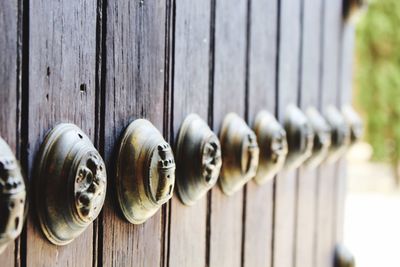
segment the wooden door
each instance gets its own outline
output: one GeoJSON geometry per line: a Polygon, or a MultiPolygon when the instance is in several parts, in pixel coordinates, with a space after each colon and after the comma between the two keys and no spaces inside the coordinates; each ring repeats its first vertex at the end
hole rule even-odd
{"type": "Polygon", "coordinates": [[[1,266],[271,266],[332,266],[334,247],[342,238],[343,212],[345,189],[345,162],[322,166],[315,170],[300,169],[281,173],[268,183],[258,186],[252,181],[232,196],[225,196],[217,185],[193,206],[184,206],[176,195],[143,225],[132,225],[123,218],[117,204],[115,188],[115,151],[122,133],[129,123],[138,118],[146,118],[152,122],[174,147],[180,125],[189,113],[198,113],[217,134],[227,112],[235,112],[251,126],[259,110],[266,109],[282,122],[287,104],[294,103],[304,110],[311,105],[319,109],[328,104],[341,105],[350,101],[352,52],[355,29],[342,21],[342,0],[212,0],[200,1],[184,0],[144,1],[91,0],[85,1],[13,0],[0,2],[0,135],[8,142],[19,159],[30,184],[38,150],[47,132],[57,124],[63,122],[75,123],[89,136],[106,161],[109,187],[103,211],[94,223],[72,243],[62,247],[52,245],[45,239],[38,226],[32,201],[24,232],[0,257],[1,266]]]}

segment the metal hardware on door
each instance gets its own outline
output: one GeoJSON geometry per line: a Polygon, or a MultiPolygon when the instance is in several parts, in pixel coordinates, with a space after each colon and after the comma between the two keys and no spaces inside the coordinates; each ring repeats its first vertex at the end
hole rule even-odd
{"type": "Polygon", "coordinates": [[[342,10],[343,16],[345,20],[351,20],[355,17],[356,17],[359,12],[363,9],[366,9],[367,5],[367,1],[363,0],[343,0],[342,10]]]}
{"type": "Polygon", "coordinates": [[[175,179],[175,162],[173,154],[169,144],[164,139],[160,132],[148,120],[142,119],[137,119],[130,124],[125,131],[121,140],[118,152],[116,166],[116,186],[118,199],[122,212],[127,220],[134,224],[139,224],[144,222],[156,213],[158,209],[172,197],[175,179]]]}
{"type": "Polygon", "coordinates": [[[313,130],[315,135],[314,137],[312,155],[306,160],[305,165],[309,168],[314,168],[316,167],[325,160],[327,156],[329,151],[329,147],[331,144],[331,129],[330,127],[324,118],[318,111],[317,109],[311,107],[307,109],[306,114],[310,124],[313,130]]]}
{"type": "Polygon", "coordinates": [[[355,265],[355,260],[353,255],[352,254],[345,246],[341,245],[337,245],[335,249],[334,266],[335,267],[354,267],[355,265]]]}
{"type": "Polygon", "coordinates": [[[326,158],[327,162],[333,163],[342,156],[345,152],[350,143],[350,129],[345,120],[341,112],[335,107],[335,106],[331,105],[327,107],[325,114],[325,118],[331,128],[331,145],[329,149],[328,157],[326,158]]]}
{"type": "Polygon", "coordinates": [[[8,244],[19,236],[23,228],[24,214],[26,202],[26,188],[20,167],[11,149],[5,141],[0,137],[0,216],[0,253],[3,252],[8,244]]]}
{"type": "Polygon", "coordinates": [[[342,112],[345,120],[350,129],[350,141],[351,145],[352,145],[356,143],[361,139],[363,132],[363,123],[361,118],[360,117],[356,112],[350,105],[347,105],[342,107],[342,112]]]}
{"type": "Polygon", "coordinates": [[[285,169],[294,169],[298,167],[308,158],[312,155],[313,143],[314,137],[314,133],[312,128],[306,116],[299,108],[294,105],[289,105],[286,110],[286,113],[284,121],[284,127],[286,131],[287,135],[288,145],[289,149],[285,164],[285,169]]]}
{"type": "Polygon", "coordinates": [[[221,154],[221,147],[217,136],[211,130],[207,124],[196,114],[189,114],[180,127],[176,145],[176,158],[177,162],[176,181],[178,194],[182,202],[187,205],[192,205],[206,193],[217,181],[222,163],[221,154]]]}
{"type": "Polygon", "coordinates": [[[229,113],[224,119],[220,133],[220,139],[222,150],[222,157],[223,161],[219,183],[222,190],[225,194],[230,195],[237,191],[246,183],[255,176],[258,167],[259,155],[259,149],[255,133],[248,127],[244,120],[234,113],[229,113]]]}
{"type": "Polygon", "coordinates": [[[283,168],[288,150],[288,146],[286,136],[286,132],[279,122],[275,118],[273,115],[266,111],[260,111],[257,115],[254,124],[253,129],[257,137],[257,141],[260,150],[258,171],[254,179],[257,184],[262,184],[271,179],[283,168]]]}
{"type": "Polygon", "coordinates": [[[44,234],[51,243],[58,245],[64,245],[70,243],[84,231],[96,218],[100,212],[104,202],[106,194],[107,177],[105,165],[101,157],[89,139],[80,128],[72,124],[63,123],[56,126],[47,135],[41,147],[37,160],[37,164],[35,172],[35,191],[36,207],[41,228],[44,234]]]}

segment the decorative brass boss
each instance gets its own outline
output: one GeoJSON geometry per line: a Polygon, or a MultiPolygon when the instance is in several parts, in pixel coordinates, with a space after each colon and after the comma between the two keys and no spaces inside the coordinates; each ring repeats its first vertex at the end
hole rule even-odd
{"type": "Polygon", "coordinates": [[[326,121],[327,121],[331,128],[331,144],[328,156],[327,161],[331,163],[334,162],[345,153],[350,143],[350,136],[351,134],[349,124],[348,126],[346,122],[343,115],[341,113],[335,106],[331,105],[327,107],[325,114],[326,121]]]}
{"type": "Polygon", "coordinates": [[[311,156],[313,147],[314,132],[307,118],[301,110],[294,105],[289,105],[286,110],[286,114],[284,122],[284,126],[287,133],[287,135],[289,150],[288,155],[286,159],[285,166],[288,169],[294,169],[300,166],[305,160],[311,156]]]}
{"type": "Polygon", "coordinates": [[[142,223],[155,214],[160,207],[172,197],[175,178],[175,163],[172,151],[169,145],[163,138],[160,132],[148,121],[144,119],[137,119],[130,124],[125,131],[122,138],[118,153],[116,167],[116,184],[118,199],[122,212],[128,221],[134,224],[138,224],[142,223]]]}
{"type": "Polygon", "coordinates": [[[6,142],[0,137],[0,216],[0,253],[3,252],[6,247],[9,243],[20,235],[23,227],[24,214],[26,199],[26,189],[19,165],[12,151],[6,142]]]}
{"type": "Polygon", "coordinates": [[[222,164],[221,175],[219,182],[222,190],[225,194],[230,195],[237,191],[246,183],[255,176],[258,167],[259,155],[259,147],[258,147],[256,135],[238,115],[234,113],[229,113],[225,118],[223,122],[220,134],[220,138],[222,150],[223,166],[222,164]]]}
{"type": "Polygon", "coordinates": [[[254,179],[257,184],[262,184],[271,179],[281,170],[284,164],[288,150],[288,146],[286,136],[286,132],[273,115],[266,111],[260,111],[256,117],[253,128],[257,137],[257,142],[260,148],[259,163],[257,173],[254,179]]]}
{"type": "Polygon", "coordinates": [[[46,137],[42,145],[37,159],[36,180],[36,206],[39,220],[42,231],[49,241],[57,245],[64,245],[70,243],[86,229],[98,215],[103,205],[106,193],[106,186],[107,182],[105,165],[101,157],[87,136],[76,125],[63,123],[56,126],[46,137]]]}
{"type": "Polygon", "coordinates": [[[343,107],[342,106],[342,111],[344,118],[345,121],[350,129],[350,141],[351,145],[355,144],[356,143],[361,139],[363,132],[363,123],[361,118],[360,117],[352,107],[348,105],[347,105],[343,107]]]}
{"type": "Polygon", "coordinates": [[[326,158],[328,154],[331,143],[331,128],[320,113],[319,113],[317,109],[311,107],[307,109],[306,114],[310,124],[315,134],[313,144],[312,155],[307,159],[305,163],[308,168],[314,168],[321,164],[326,158]]]}
{"type": "Polygon", "coordinates": [[[177,184],[178,194],[183,203],[187,205],[192,205],[206,193],[217,181],[222,163],[221,154],[221,147],[217,136],[211,130],[207,124],[196,114],[189,114],[182,124],[178,135],[176,148],[177,170],[177,184]]]}

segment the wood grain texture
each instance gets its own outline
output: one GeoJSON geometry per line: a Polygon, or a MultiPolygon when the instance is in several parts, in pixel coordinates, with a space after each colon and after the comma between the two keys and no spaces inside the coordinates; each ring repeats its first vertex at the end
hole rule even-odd
{"type": "MultiPolygon", "coordinates": [[[[248,92],[248,119],[249,125],[252,125],[257,114],[261,110],[267,110],[274,115],[275,109],[276,87],[275,82],[276,78],[277,40],[277,25],[278,5],[278,1],[260,0],[252,0],[250,8],[249,35],[248,92]]],[[[246,204],[244,252],[244,266],[252,267],[261,266],[271,266],[272,248],[273,197],[273,180],[271,180],[259,187],[255,182],[251,181],[247,184],[246,204]]]]}
{"type": "MultiPolygon", "coordinates": [[[[138,118],[145,118],[149,120],[163,133],[163,126],[166,41],[166,3],[162,1],[119,1],[113,0],[107,2],[105,73],[105,87],[104,154],[110,174],[114,174],[114,166],[115,150],[124,129],[134,120],[138,118]]],[[[104,266],[160,266],[163,246],[163,227],[161,210],[142,225],[132,225],[120,215],[116,198],[114,175],[110,175],[108,181],[110,185],[104,210],[102,227],[103,231],[102,243],[101,262],[104,266]]]]}
{"type": "MultiPolygon", "coordinates": [[[[215,59],[214,71],[213,128],[215,132],[219,132],[223,120],[226,114],[230,112],[236,112],[239,116],[244,117],[245,113],[245,86],[246,64],[246,26],[247,2],[242,0],[224,0],[220,1],[216,1],[215,18],[215,49],[214,51],[215,59]]],[[[211,197],[212,201],[211,205],[210,234],[210,253],[209,266],[221,267],[226,266],[233,267],[241,265],[242,243],[242,234],[243,188],[230,197],[223,194],[219,187],[213,187],[211,197]]]]}
{"type": "MultiPolygon", "coordinates": [[[[176,0],[174,46],[174,69],[173,92],[173,112],[172,116],[173,124],[173,139],[176,141],[180,125],[189,113],[196,113],[207,122],[209,102],[209,67],[210,37],[210,1],[176,0]]],[[[199,200],[192,206],[186,206],[181,203],[176,193],[171,202],[170,221],[169,256],[169,266],[206,266],[207,195],[199,200]]],[[[177,162],[177,164],[184,164],[184,162],[177,162]]]]}
{"type": "MultiPolygon", "coordinates": [[[[279,28],[280,32],[279,47],[279,57],[277,97],[278,105],[278,117],[280,121],[283,121],[287,105],[298,103],[299,75],[299,70],[301,22],[301,6],[300,1],[294,0],[282,0],[280,3],[280,17],[279,28]]],[[[274,219],[273,262],[273,267],[282,267],[293,266],[295,225],[296,193],[296,184],[297,170],[286,170],[279,174],[275,179],[274,219]]]]}
{"type": "MultiPolygon", "coordinates": [[[[339,96],[339,69],[340,49],[341,19],[342,1],[338,0],[333,1],[329,0],[325,0],[323,6],[323,24],[322,57],[321,92],[321,107],[325,108],[329,105],[337,105],[339,96]]],[[[333,262],[334,248],[336,243],[334,239],[333,234],[335,223],[335,214],[334,210],[336,198],[335,195],[335,188],[337,176],[337,164],[327,164],[321,165],[319,176],[317,199],[317,227],[316,250],[316,266],[332,266],[333,262]]]]}
{"type": "MultiPolygon", "coordinates": [[[[303,0],[302,11],[302,23],[301,68],[300,84],[301,88],[300,106],[302,110],[306,111],[309,107],[319,108],[320,82],[320,50],[321,38],[322,0],[303,0]]],[[[299,174],[297,178],[297,204],[296,221],[294,266],[299,267],[314,267],[315,237],[316,205],[317,179],[317,170],[302,166],[299,170],[299,174]]]]}
{"type": "MultiPolygon", "coordinates": [[[[18,157],[19,128],[18,98],[17,93],[19,90],[18,86],[20,81],[20,75],[18,65],[18,55],[20,48],[17,41],[18,33],[18,9],[19,1],[0,1],[0,8],[0,81],[0,135],[8,144],[18,157]]],[[[2,266],[17,266],[15,255],[17,247],[12,241],[0,255],[0,261],[2,266]]]]}
{"type": "MultiPolygon", "coordinates": [[[[29,13],[30,18],[29,27],[30,32],[29,39],[29,85],[28,132],[28,151],[29,171],[31,175],[34,162],[34,158],[47,132],[58,123],[65,122],[71,122],[77,124],[93,141],[94,133],[95,110],[96,24],[96,1],[82,1],[76,0],[59,2],[43,0],[36,2],[30,6],[29,13]]],[[[50,244],[43,236],[31,216],[28,223],[26,262],[28,266],[92,266],[93,240],[92,225],[70,245],[59,247],[50,244]]],[[[31,213],[36,212],[31,208],[31,213]]]]}

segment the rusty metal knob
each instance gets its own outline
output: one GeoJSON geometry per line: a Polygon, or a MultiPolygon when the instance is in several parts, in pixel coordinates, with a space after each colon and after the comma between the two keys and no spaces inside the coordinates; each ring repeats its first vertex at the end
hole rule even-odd
{"type": "Polygon", "coordinates": [[[58,245],[64,245],[70,243],[86,229],[97,217],[100,212],[104,202],[106,193],[107,178],[105,165],[101,157],[89,139],[80,128],[72,124],[63,123],[58,125],[52,129],[45,139],[41,146],[38,156],[35,174],[35,191],[36,207],[41,228],[44,234],[51,243],[58,245]]]}
{"type": "Polygon", "coordinates": [[[144,119],[137,119],[130,124],[124,132],[118,152],[116,167],[116,184],[118,199],[121,209],[126,219],[133,224],[139,224],[144,222],[156,213],[158,209],[172,197],[175,179],[175,162],[172,150],[159,131],[148,121],[144,119]]]}
{"type": "Polygon", "coordinates": [[[283,168],[288,150],[288,146],[286,136],[286,132],[273,115],[266,111],[260,111],[256,117],[253,128],[257,138],[257,142],[260,148],[259,163],[257,173],[254,179],[257,184],[262,184],[271,179],[283,168]]]}
{"type": "Polygon", "coordinates": [[[213,133],[207,124],[196,114],[189,114],[182,124],[178,135],[176,147],[177,173],[177,188],[178,194],[182,202],[187,205],[192,205],[206,193],[217,181],[220,171],[222,163],[220,143],[217,136],[213,133]]]}
{"type": "Polygon", "coordinates": [[[220,139],[222,150],[222,154],[223,162],[219,182],[222,190],[225,194],[230,195],[237,191],[246,183],[255,176],[258,167],[259,155],[259,148],[257,142],[257,138],[255,134],[247,125],[244,120],[234,113],[229,113],[224,119],[220,133],[220,139]]]}
{"type": "Polygon", "coordinates": [[[3,252],[7,245],[19,236],[23,227],[25,204],[26,206],[26,188],[20,167],[11,149],[5,141],[0,137],[0,253],[3,252]]]}

